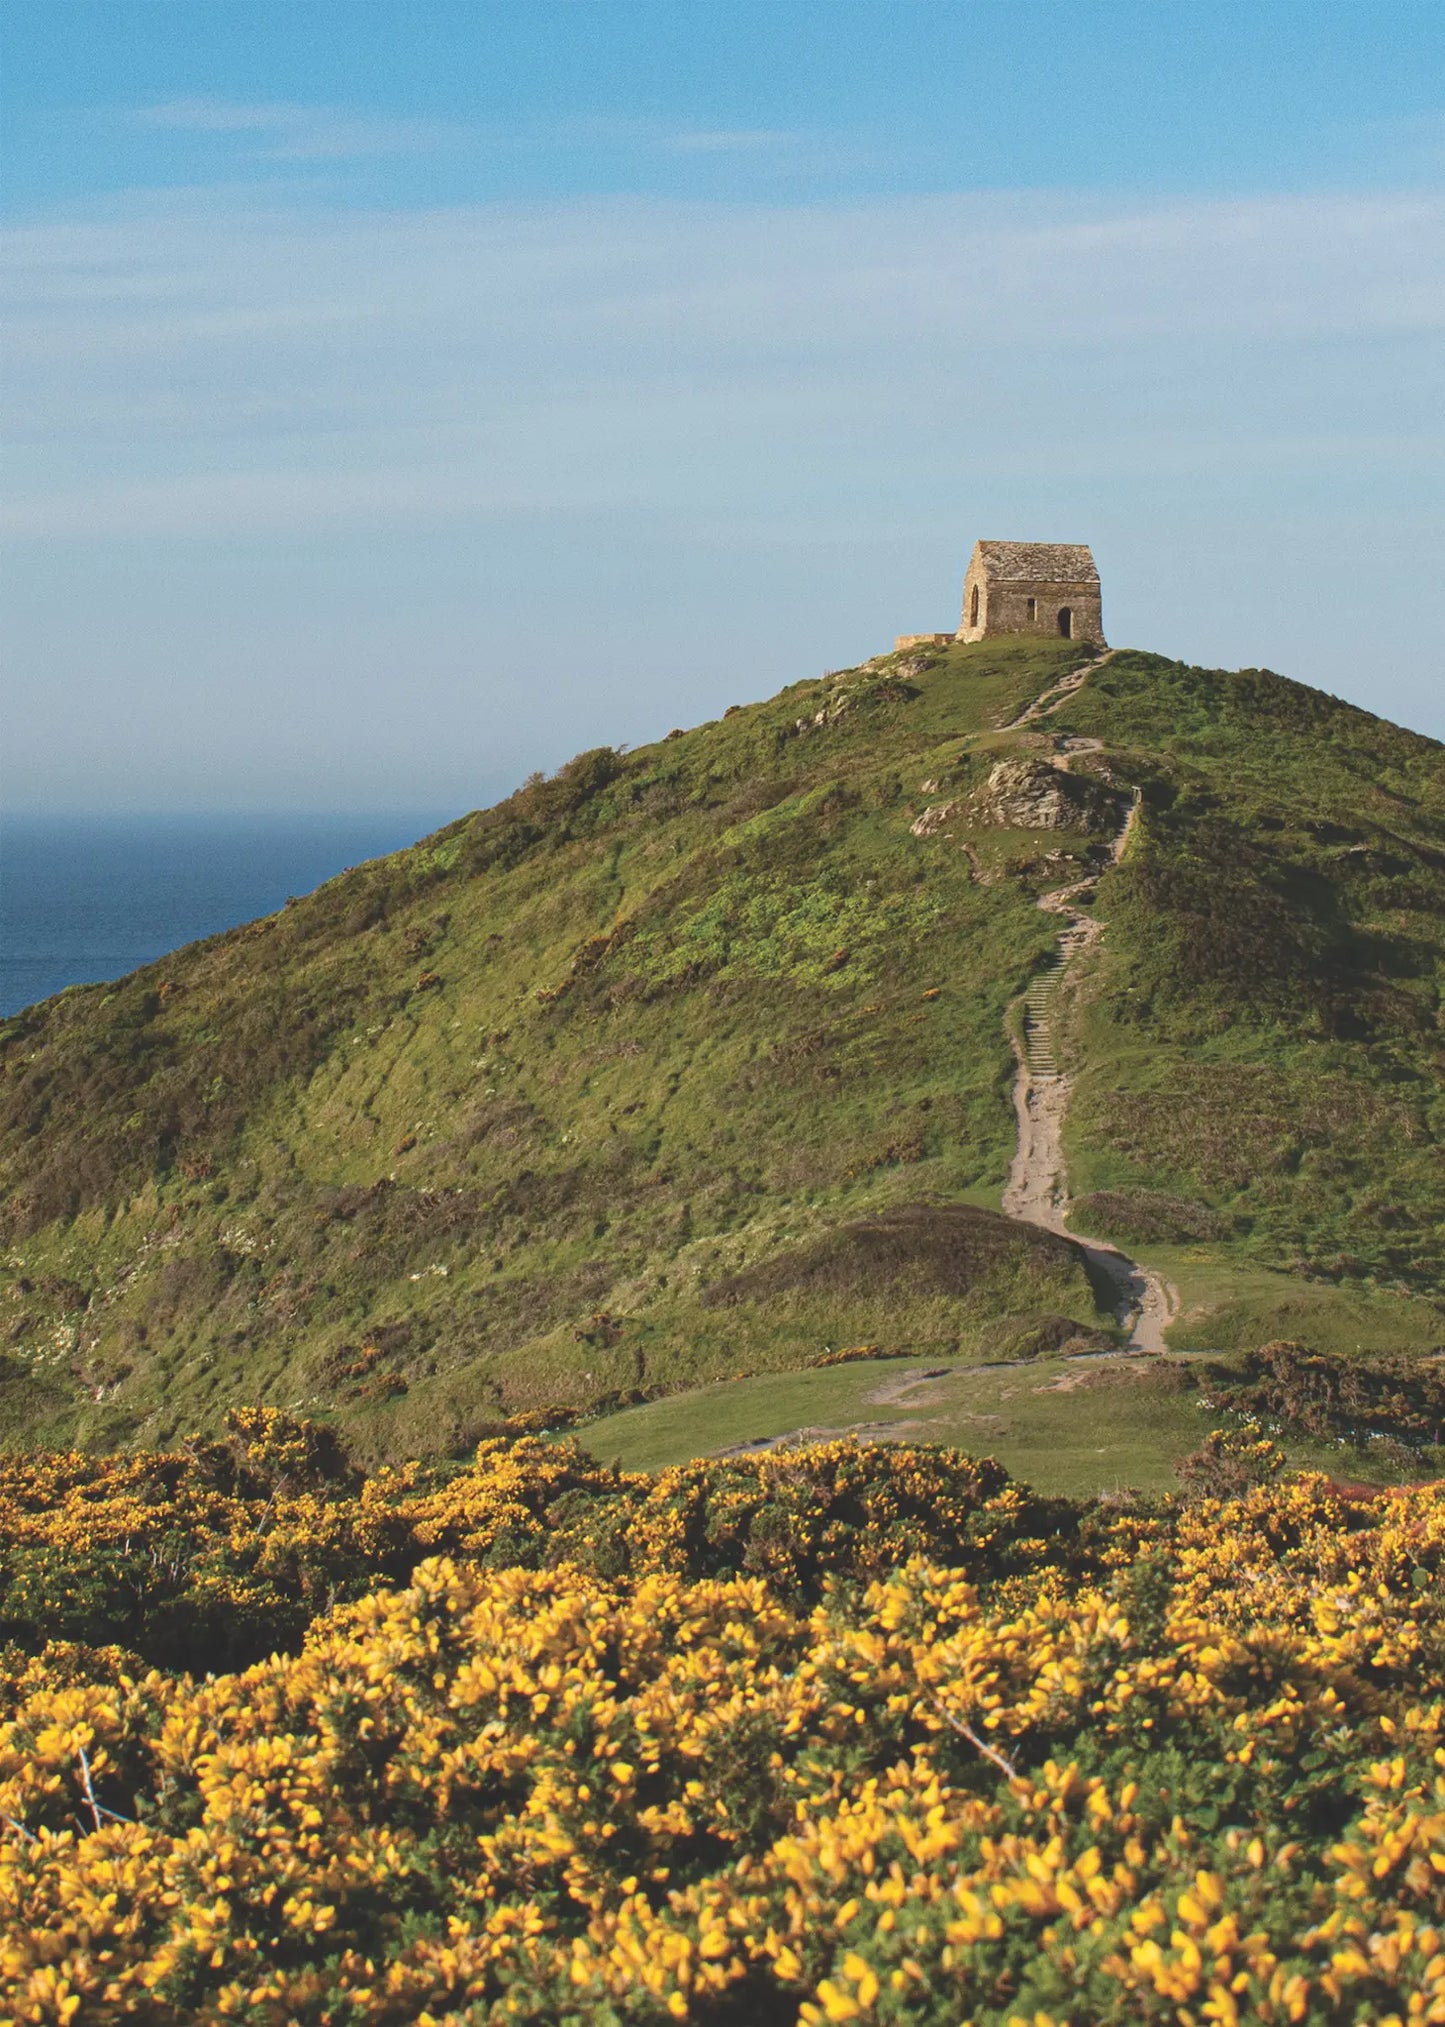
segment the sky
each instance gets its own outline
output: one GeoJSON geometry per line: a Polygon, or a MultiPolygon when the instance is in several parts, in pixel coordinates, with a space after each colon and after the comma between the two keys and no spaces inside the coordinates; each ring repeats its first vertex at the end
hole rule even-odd
{"type": "Polygon", "coordinates": [[[1219,0],[1209,8],[1130,0],[236,0],[2,0],[0,26],[7,481],[3,502],[4,798],[19,811],[469,809],[591,744],[643,741],[956,620],[964,563],[976,537],[1091,542],[1110,640],[1216,666],[1267,666],[1444,737],[1445,13],[1438,0],[1219,0]]]}

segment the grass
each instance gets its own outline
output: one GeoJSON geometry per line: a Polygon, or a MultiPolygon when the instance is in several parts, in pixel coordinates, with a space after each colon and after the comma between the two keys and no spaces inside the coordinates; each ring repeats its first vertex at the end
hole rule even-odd
{"type": "Polygon", "coordinates": [[[247,1400],[334,1416],[365,1458],[465,1448],[501,1414],[559,1404],[594,1413],[633,1397],[801,1366],[827,1346],[882,1341],[969,1355],[1050,1315],[1100,1322],[1078,1263],[1015,1231],[952,1285],[902,1270],[877,1287],[854,1274],[880,1217],[997,1204],[1014,1138],[1006,1016],[1058,929],[1034,904],[1105,839],[973,824],[970,800],[1000,752],[1038,753],[1061,731],[1103,738],[1102,769],[1145,794],[1135,845],[1096,903],[1109,928],[1066,1008],[1062,1044],[1077,1073],[1069,1152],[1075,1184],[1123,1243],[1187,1254],[1185,1340],[1236,1342],[1298,1314],[1323,1341],[1426,1350],[1443,1337],[1445,1181],[1441,1038],[1445,789],[1440,747],[1275,676],[1198,671],[1142,655],[1119,655],[1043,727],[1000,729],[1074,660],[1068,643],[1010,641],[883,657],[626,755],[599,749],[410,849],[343,875],[270,918],[23,1013],[0,1030],[1,1442],[163,1443],[247,1400]],[[942,801],[960,805],[944,829],[916,836],[917,817],[942,801]]]}
{"type": "Polygon", "coordinates": [[[1089,1495],[1123,1484],[1163,1490],[1173,1482],[1168,1456],[1195,1448],[1210,1426],[1206,1415],[1153,1371],[1121,1361],[1050,1360],[1001,1365],[944,1360],[870,1360],[831,1369],[756,1377],[638,1406],[585,1426],[578,1437],[595,1457],[636,1469],[650,1469],[806,1431],[820,1439],[853,1430],[866,1437],[941,1443],[996,1457],[1012,1472],[1047,1492],[1089,1495]]]}
{"type": "MultiPolygon", "coordinates": [[[[1127,1488],[1155,1492],[1178,1491],[1175,1463],[1198,1447],[1219,1418],[1201,1405],[1177,1365],[1131,1359],[1040,1359],[1023,1363],[869,1360],[826,1370],[756,1377],[638,1406],[599,1420],[579,1430],[579,1441],[599,1460],[646,1471],[783,1437],[825,1438],[855,1430],[863,1439],[945,1444],[996,1458],[1014,1475],[1047,1494],[1087,1498],[1127,1488]]],[[[1381,1476],[1376,1460],[1333,1445],[1295,1440],[1284,1445],[1292,1464],[1374,1482],[1381,1476]]]]}
{"type": "Polygon", "coordinates": [[[1103,736],[1146,790],[1143,818],[1126,863],[1101,892],[1098,912],[1107,923],[1086,993],[1076,998],[1070,1049],[1078,1068],[1069,1153],[1076,1193],[1114,1197],[1113,1233],[1123,1240],[1154,1237],[1160,1196],[1191,1200],[1231,1242],[1231,1255],[1322,1282],[1438,1298],[1445,1285],[1445,1042],[1445,771],[1438,746],[1333,699],[1254,670],[1227,677],[1133,655],[1116,658],[1060,715],[1061,726],[1103,736]]]}
{"type": "Polygon", "coordinates": [[[1242,1350],[1280,1339],[1303,1341],[1320,1351],[1348,1356],[1360,1352],[1405,1352],[1445,1348],[1445,1318],[1436,1302],[1359,1283],[1320,1282],[1263,1268],[1225,1246],[1152,1246],[1148,1260],[1174,1283],[1181,1297],[1180,1315],[1168,1335],[1173,1351],[1242,1350]]]}

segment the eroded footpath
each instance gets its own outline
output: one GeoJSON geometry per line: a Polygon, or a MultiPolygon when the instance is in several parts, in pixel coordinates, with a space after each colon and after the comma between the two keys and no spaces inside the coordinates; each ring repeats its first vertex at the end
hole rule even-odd
{"type": "MultiPolygon", "coordinates": [[[[1178,1293],[1164,1277],[1107,1242],[1079,1233],[1067,1224],[1070,1199],[1062,1133],[1073,1086],[1054,1055],[1053,1014],[1067,971],[1104,931],[1087,910],[1104,872],[1122,861],[1141,805],[1137,788],[1102,867],[1086,878],[1042,894],[1037,905],[1063,922],[1053,960],[1025,995],[1024,1040],[1012,1042],[1017,1063],[1013,1092],[1018,1138],[1001,1204],[1005,1214],[1075,1240],[1082,1247],[1097,1282],[1113,1291],[1116,1318],[1128,1332],[1127,1349],[1141,1354],[1166,1351],[1165,1333],[1178,1311],[1178,1293]]],[[[1035,701],[1003,730],[1037,722],[1065,704],[1109,657],[1105,654],[1074,672],[1035,701]]],[[[1078,756],[1102,750],[1101,740],[1072,737],[1049,759],[1052,766],[1067,773],[1078,756]]]]}

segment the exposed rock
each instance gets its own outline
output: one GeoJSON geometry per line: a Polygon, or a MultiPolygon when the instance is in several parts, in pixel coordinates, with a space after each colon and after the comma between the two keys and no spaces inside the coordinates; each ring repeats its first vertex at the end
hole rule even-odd
{"type": "Polygon", "coordinates": [[[1025,757],[1001,760],[992,768],[986,785],[973,798],[974,820],[1009,829],[1102,831],[1118,827],[1120,798],[1097,782],[1081,779],[1039,760],[1025,757]]]}
{"type": "Polygon", "coordinates": [[[929,806],[910,826],[911,834],[920,838],[934,836],[943,830],[962,806],[957,800],[929,806]]]}
{"type": "Polygon", "coordinates": [[[797,718],[794,728],[799,734],[832,724],[852,709],[870,709],[881,705],[909,701],[920,693],[895,670],[875,671],[872,664],[865,664],[859,671],[849,672],[850,677],[861,676],[872,680],[851,681],[846,688],[832,685],[834,697],[812,716],[797,718]]]}

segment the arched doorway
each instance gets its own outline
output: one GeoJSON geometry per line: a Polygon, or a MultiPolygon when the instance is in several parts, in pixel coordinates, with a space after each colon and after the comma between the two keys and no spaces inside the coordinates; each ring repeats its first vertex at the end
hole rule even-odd
{"type": "Polygon", "coordinates": [[[976,583],[971,592],[969,625],[973,628],[978,628],[980,621],[981,594],[979,587],[976,583]]]}
{"type": "Polygon", "coordinates": [[[1072,639],[1072,609],[1067,606],[1058,610],[1058,632],[1064,639],[1072,639]]]}

